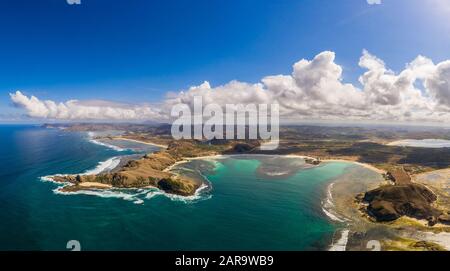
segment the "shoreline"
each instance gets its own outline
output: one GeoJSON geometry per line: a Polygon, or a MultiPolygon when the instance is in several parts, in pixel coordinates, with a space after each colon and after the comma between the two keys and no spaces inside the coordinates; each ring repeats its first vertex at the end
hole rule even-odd
{"type": "MultiPolygon", "coordinates": [[[[162,170],[165,172],[171,172],[176,166],[196,160],[216,160],[237,157],[277,157],[282,158],[307,159],[318,160],[317,158],[309,156],[303,155],[289,154],[285,155],[281,154],[262,154],[241,153],[237,154],[217,154],[194,157],[183,157],[182,160],[178,161],[162,170]]],[[[204,181],[202,182],[193,195],[186,196],[169,194],[156,187],[147,187],[150,189],[156,188],[158,190],[148,192],[144,199],[150,199],[157,195],[163,195],[173,200],[190,201],[199,199],[202,191],[208,188],[210,184],[204,181]]],[[[340,240],[332,240],[329,249],[334,250],[346,250],[346,247],[348,239],[349,230],[340,228],[335,230],[341,233],[340,240]]],[[[75,193],[82,193],[81,191],[89,191],[89,189],[103,189],[107,191],[114,188],[112,185],[92,182],[85,182],[78,184],[82,190],[75,193]]],[[[371,165],[350,160],[340,159],[328,159],[319,161],[326,163],[331,162],[342,162],[352,164],[356,164],[379,174],[385,173],[383,171],[371,165]]],[[[113,137],[113,139],[129,141],[163,148],[167,148],[167,146],[158,144],[120,137],[113,137]]],[[[322,211],[324,216],[333,221],[323,208],[322,211]]],[[[345,223],[345,221],[338,221],[334,220],[334,223],[345,223]]],[[[326,197],[322,199],[322,203],[329,199],[326,197]]],[[[334,182],[335,181],[331,181],[330,191],[334,182]]],[[[142,199],[135,199],[141,204],[142,199]]]]}
{"type": "MultiPolygon", "coordinates": [[[[171,172],[175,167],[181,164],[187,163],[194,160],[213,160],[247,156],[248,157],[273,157],[303,159],[320,160],[314,157],[304,155],[290,154],[285,155],[281,154],[259,154],[244,153],[240,154],[216,154],[203,156],[193,157],[184,157],[182,160],[178,161],[162,170],[164,172],[170,172],[174,174],[179,175],[178,173],[171,172]]],[[[386,173],[384,171],[379,169],[372,165],[358,162],[350,160],[340,159],[327,159],[319,161],[326,163],[329,162],[340,162],[357,164],[358,165],[380,174],[386,173]]],[[[106,189],[110,189],[115,188],[111,185],[92,182],[85,182],[79,184],[81,190],[84,189],[95,188],[106,189]]],[[[166,145],[157,144],[134,139],[124,138],[120,136],[117,136],[112,139],[123,140],[143,144],[155,146],[163,148],[167,148],[166,145]]],[[[194,195],[197,194],[198,190],[202,190],[202,186],[205,185],[205,181],[202,181],[199,188],[195,191],[194,195]]],[[[179,196],[187,199],[193,196],[179,196]]],[[[327,217],[329,216],[324,212],[327,217]]],[[[210,184],[206,184],[207,186],[210,184]]]]}
{"type": "Polygon", "coordinates": [[[132,142],[137,143],[148,145],[159,147],[165,149],[169,148],[168,147],[167,145],[160,144],[144,141],[134,139],[126,138],[119,136],[115,136],[117,137],[112,137],[113,140],[121,140],[128,141],[132,142]]]}
{"type": "MultiPolygon", "coordinates": [[[[187,157],[180,161],[176,162],[162,171],[169,171],[177,165],[189,162],[193,160],[206,160],[225,159],[230,157],[249,156],[275,157],[289,158],[306,159],[311,159],[316,160],[318,159],[310,156],[299,155],[295,155],[289,154],[290,155],[267,154],[247,154],[220,154],[207,156],[191,157],[187,157]]],[[[330,162],[342,162],[354,164],[364,167],[375,172],[379,174],[385,174],[385,171],[374,166],[369,164],[350,160],[340,159],[325,159],[320,161],[325,163],[330,162]]]]}
{"type": "Polygon", "coordinates": [[[97,188],[108,189],[113,188],[113,186],[108,184],[99,183],[93,182],[83,182],[78,184],[78,185],[83,187],[84,188],[97,188]]]}
{"type": "Polygon", "coordinates": [[[348,162],[356,164],[371,170],[376,172],[380,174],[385,174],[386,172],[387,171],[378,168],[372,165],[366,163],[356,162],[358,161],[353,161],[342,159],[329,159],[325,160],[320,160],[323,162],[348,162]]]}
{"type": "MultiPolygon", "coordinates": [[[[306,159],[319,160],[322,162],[340,162],[353,163],[361,166],[376,172],[383,175],[386,171],[369,164],[350,160],[336,158],[334,159],[327,159],[321,160],[315,157],[303,155],[289,154],[285,155],[279,154],[243,154],[219,154],[207,156],[191,157],[187,157],[180,161],[179,161],[165,169],[162,171],[170,171],[174,166],[194,160],[209,159],[222,159],[227,157],[242,156],[244,155],[251,156],[280,157],[306,159]]],[[[166,149],[169,147],[166,145],[159,144],[133,139],[126,138],[119,136],[117,136],[112,139],[123,140],[138,143],[160,147],[166,149]]]]}

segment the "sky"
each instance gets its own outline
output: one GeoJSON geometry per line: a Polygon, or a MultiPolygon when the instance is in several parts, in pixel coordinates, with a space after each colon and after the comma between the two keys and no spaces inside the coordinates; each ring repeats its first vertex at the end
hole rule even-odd
{"type": "Polygon", "coordinates": [[[81,0],[81,4],[69,5],[66,0],[2,0],[0,6],[0,122],[15,122],[111,119],[116,120],[136,120],[161,119],[171,105],[181,101],[189,103],[194,93],[216,102],[264,102],[276,100],[280,103],[282,112],[293,120],[308,119],[341,119],[375,121],[433,122],[447,118],[450,111],[450,69],[446,62],[450,57],[450,0],[297,0],[293,1],[239,0],[154,1],[142,0],[81,0]]]}

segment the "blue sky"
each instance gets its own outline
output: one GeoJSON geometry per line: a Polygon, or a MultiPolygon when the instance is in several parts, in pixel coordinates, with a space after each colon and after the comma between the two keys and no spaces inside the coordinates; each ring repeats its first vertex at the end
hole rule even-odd
{"type": "Polygon", "coordinates": [[[224,84],[234,79],[247,82],[259,82],[265,75],[290,74],[294,63],[303,58],[310,59],[322,51],[329,50],[336,53],[336,62],[344,68],[343,78],[348,82],[358,84],[357,79],[363,70],[357,64],[364,48],[384,60],[391,70],[398,71],[420,54],[428,57],[437,62],[450,58],[450,14],[450,2],[443,0],[385,0],[381,5],[370,5],[364,0],[289,0],[268,1],[262,0],[220,1],[206,0],[184,1],[112,0],[82,0],[82,5],[68,5],[65,0],[3,0],[0,4],[0,111],[3,116],[23,112],[12,107],[8,93],[20,90],[26,94],[57,101],[65,101],[71,99],[89,100],[102,99],[133,103],[162,100],[168,91],[179,91],[207,80],[214,86],[224,84]]]}

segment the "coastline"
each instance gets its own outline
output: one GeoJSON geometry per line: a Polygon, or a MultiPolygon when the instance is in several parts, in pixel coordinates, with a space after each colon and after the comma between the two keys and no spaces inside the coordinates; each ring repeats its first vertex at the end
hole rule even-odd
{"type": "MultiPolygon", "coordinates": [[[[347,227],[336,229],[336,234],[340,235],[339,240],[332,239],[328,249],[330,251],[345,251],[347,247],[347,244],[350,238],[350,230],[348,226],[351,221],[337,211],[332,193],[333,193],[333,187],[337,180],[332,180],[326,187],[326,196],[321,200],[322,211],[327,218],[334,223],[345,225],[347,227]]],[[[300,159],[317,159],[313,157],[301,155],[277,155],[255,154],[231,154],[229,155],[215,155],[186,158],[180,161],[179,161],[164,170],[171,171],[175,166],[195,160],[212,160],[225,159],[231,157],[251,156],[268,157],[280,157],[300,159]]],[[[320,161],[325,163],[332,162],[342,162],[357,165],[369,170],[381,176],[386,172],[369,164],[367,164],[350,160],[340,159],[327,159],[320,161]]]]}
{"type": "MultiPolygon", "coordinates": [[[[317,160],[317,158],[311,156],[291,154],[284,155],[272,154],[249,154],[243,153],[245,154],[218,154],[206,156],[192,157],[186,157],[165,169],[162,171],[170,171],[174,166],[194,160],[209,159],[222,159],[228,157],[240,156],[244,155],[251,156],[279,157],[293,158],[308,159],[317,160]]],[[[365,163],[355,161],[351,160],[341,159],[335,158],[337,159],[329,159],[319,160],[322,162],[340,162],[353,163],[359,165],[376,172],[380,174],[386,173],[386,171],[375,167],[375,166],[365,163]]],[[[169,146],[160,144],[138,140],[126,138],[119,136],[113,137],[113,139],[123,140],[133,142],[155,146],[163,148],[167,148],[169,146]]]]}
{"type": "MultiPolygon", "coordinates": [[[[143,187],[144,191],[131,194],[124,194],[129,192],[119,192],[122,191],[129,191],[124,188],[125,190],[114,191],[113,185],[90,182],[79,183],[80,191],[69,191],[58,190],[56,193],[64,195],[77,194],[93,195],[103,197],[113,197],[122,198],[126,200],[131,201],[136,204],[143,204],[145,199],[150,199],[158,195],[162,195],[172,200],[181,201],[187,203],[210,198],[212,195],[203,193],[210,185],[205,179],[202,183],[196,190],[193,195],[186,196],[167,193],[162,190],[155,187],[143,187]]],[[[194,157],[184,157],[161,171],[168,172],[172,171],[176,166],[196,160],[215,160],[236,157],[274,157],[300,159],[308,159],[317,160],[313,157],[304,155],[288,154],[289,155],[272,154],[261,154],[243,153],[241,154],[217,154],[194,157]]],[[[349,238],[350,229],[341,227],[336,230],[336,234],[340,234],[339,240],[332,240],[328,249],[333,250],[346,250],[346,246],[349,238]]],[[[384,172],[371,165],[357,162],[350,160],[336,159],[319,160],[324,163],[331,162],[342,162],[361,166],[377,173],[384,172]]],[[[150,143],[137,140],[118,137],[114,137],[114,139],[125,140],[160,147],[168,147],[163,145],[150,143]]],[[[322,209],[323,215],[330,219],[330,223],[348,224],[347,220],[343,221],[339,219],[332,219],[325,209],[322,209]]],[[[326,194],[331,194],[335,180],[331,180],[329,188],[330,192],[326,194]]],[[[322,200],[322,206],[324,201],[333,200],[333,196],[329,200],[326,195],[322,200]]],[[[99,162],[97,169],[103,165],[103,168],[105,163],[99,162]]],[[[86,171],[92,173],[96,169],[86,171]]],[[[170,172],[174,174],[179,173],[170,172]]]]}
{"type": "Polygon", "coordinates": [[[323,162],[347,162],[356,164],[371,170],[376,172],[380,174],[384,174],[387,172],[385,171],[380,169],[375,167],[375,166],[365,163],[361,163],[361,162],[346,160],[342,159],[328,159],[326,160],[320,160],[323,162]]]}
{"type": "MultiPolygon", "coordinates": [[[[169,171],[175,166],[181,164],[186,163],[193,160],[207,160],[224,159],[229,157],[250,156],[274,157],[292,158],[305,159],[311,159],[315,160],[318,159],[310,156],[298,155],[288,155],[266,154],[253,154],[246,153],[242,154],[220,154],[207,156],[191,157],[187,157],[182,159],[184,160],[179,161],[168,167],[163,171],[169,171]]],[[[379,169],[372,165],[355,161],[342,159],[328,159],[324,160],[319,160],[324,163],[331,162],[342,162],[354,164],[364,167],[377,173],[382,174],[386,173],[386,171],[379,169]]]]}
{"type": "Polygon", "coordinates": [[[83,187],[86,188],[100,188],[104,189],[113,188],[113,186],[108,184],[99,183],[91,182],[83,182],[78,184],[78,185],[83,187]]]}
{"type": "Polygon", "coordinates": [[[112,139],[117,140],[121,140],[133,142],[142,144],[154,146],[159,147],[165,149],[169,148],[168,147],[167,145],[160,144],[144,141],[138,140],[127,138],[120,136],[115,136],[117,137],[112,137],[112,139]]]}

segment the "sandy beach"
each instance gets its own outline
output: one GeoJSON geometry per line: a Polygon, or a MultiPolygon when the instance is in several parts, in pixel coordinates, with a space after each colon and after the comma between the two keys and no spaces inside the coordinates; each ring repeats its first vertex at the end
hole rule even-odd
{"type": "MultiPolygon", "coordinates": [[[[261,155],[269,157],[286,157],[291,158],[310,159],[315,160],[318,158],[308,156],[300,155],[294,155],[290,154],[286,155],[281,155],[251,154],[232,154],[228,155],[218,155],[204,156],[188,158],[184,158],[184,160],[177,162],[164,170],[162,171],[170,171],[174,166],[194,160],[211,159],[219,159],[229,157],[245,155],[250,155],[261,156],[261,155]]],[[[357,164],[380,174],[386,173],[386,171],[377,168],[369,164],[349,160],[339,159],[325,159],[320,162],[345,162],[357,164]]],[[[122,140],[139,143],[149,145],[160,147],[165,149],[169,146],[166,145],[158,144],[150,142],[132,139],[119,136],[112,139],[122,140]]]]}
{"type": "Polygon", "coordinates": [[[376,167],[369,164],[354,161],[339,159],[329,159],[325,160],[320,160],[323,162],[347,162],[356,164],[371,170],[376,172],[380,174],[385,174],[386,172],[386,171],[376,168],[376,167]]]}
{"type": "Polygon", "coordinates": [[[103,188],[107,189],[108,188],[112,188],[112,185],[99,183],[93,182],[82,182],[78,184],[78,185],[85,188],[103,188]]]}
{"type": "MultiPolygon", "coordinates": [[[[275,157],[295,158],[304,159],[309,159],[316,160],[317,158],[312,157],[308,156],[298,155],[281,155],[251,154],[232,154],[228,155],[220,155],[202,156],[189,158],[185,158],[181,161],[179,161],[167,168],[163,171],[170,171],[174,167],[180,164],[186,163],[193,160],[198,160],[219,159],[224,159],[228,157],[251,156],[275,157]]],[[[343,162],[356,164],[378,173],[380,174],[384,174],[387,172],[369,164],[349,160],[339,159],[327,159],[325,160],[319,160],[322,162],[343,162]]]]}

